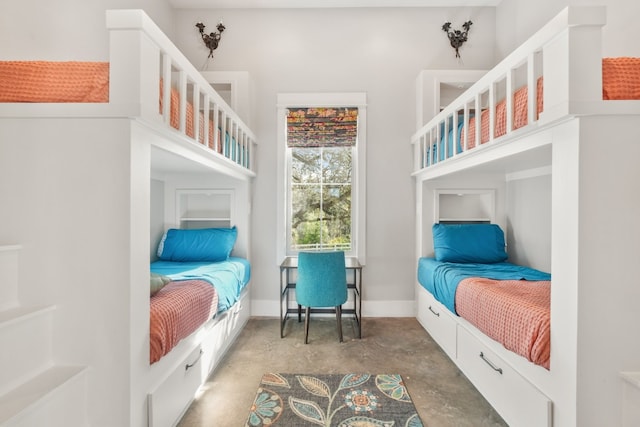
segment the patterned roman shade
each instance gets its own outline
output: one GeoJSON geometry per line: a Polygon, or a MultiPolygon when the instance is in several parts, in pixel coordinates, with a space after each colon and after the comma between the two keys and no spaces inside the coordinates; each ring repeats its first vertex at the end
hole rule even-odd
{"type": "Polygon", "coordinates": [[[352,146],[356,145],[358,111],[358,107],[333,107],[311,108],[299,108],[293,107],[288,109],[287,120],[287,147],[327,147],[352,146]]]}

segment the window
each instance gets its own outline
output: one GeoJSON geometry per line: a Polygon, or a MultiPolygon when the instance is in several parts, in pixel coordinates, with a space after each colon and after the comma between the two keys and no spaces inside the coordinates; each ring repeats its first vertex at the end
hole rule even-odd
{"type": "Polygon", "coordinates": [[[363,94],[336,94],[308,95],[279,95],[279,162],[281,181],[279,199],[279,258],[305,250],[344,250],[349,256],[357,256],[362,263],[364,259],[364,195],[365,111],[363,94]]]}

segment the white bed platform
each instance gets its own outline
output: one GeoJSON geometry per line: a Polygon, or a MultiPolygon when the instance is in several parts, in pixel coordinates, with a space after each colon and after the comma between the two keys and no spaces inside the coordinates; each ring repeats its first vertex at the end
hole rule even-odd
{"type": "Polygon", "coordinates": [[[209,375],[215,368],[248,320],[250,315],[250,304],[249,289],[245,289],[240,300],[234,306],[224,313],[208,322],[188,337],[184,339],[168,354],[151,366],[150,373],[153,383],[148,387],[149,393],[148,408],[149,426],[155,427],[172,426],[178,421],[196,396],[199,388],[207,379],[209,375]]]}
{"type": "MultiPolygon", "coordinates": [[[[601,31],[607,19],[604,7],[570,7],[563,11],[414,134],[412,140],[415,155],[413,175],[416,183],[417,257],[433,255],[431,225],[438,220],[437,194],[461,192],[495,194],[494,221],[509,231],[512,206],[507,202],[508,188],[514,181],[550,175],[549,181],[551,230],[541,238],[550,240],[551,302],[551,370],[546,370],[509,351],[442,306],[418,283],[416,289],[418,320],[510,426],[575,426],[634,425],[627,420],[640,402],[622,394],[625,381],[620,373],[640,371],[640,341],[635,339],[640,318],[637,302],[639,295],[632,267],[637,261],[637,240],[640,236],[638,184],[640,177],[637,161],[640,151],[637,135],[640,122],[640,101],[602,101],[601,31]],[[426,160],[428,147],[439,137],[440,123],[462,120],[468,123],[470,111],[490,108],[522,84],[530,86],[528,105],[535,106],[535,81],[540,74],[544,74],[544,111],[536,121],[533,106],[528,109],[528,125],[514,131],[511,118],[507,120],[507,134],[433,164],[426,160]]],[[[507,101],[507,117],[512,116],[513,102],[507,101]]],[[[467,137],[460,143],[466,147],[467,137]]]]}
{"type": "Polygon", "coordinates": [[[110,41],[110,102],[101,104],[71,103],[0,104],[0,197],[4,206],[0,211],[2,254],[10,254],[8,265],[0,261],[0,272],[11,280],[0,304],[0,337],[3,349],[16,349],[5,356],[0,373],[0,425],[101,426],[174,426],[208,375],[217,365],[250,316],[250,287],[243,294],[241,300],[226,313],[204,325],[155,364],[149,365],[149,253],[153,243],[151,213],[158,209],[165,212],[165,227],[173,226],[167,212],[175,212],[175,201],[152,199],[153,182],[161,182],[168,188],[221,188],[234,191],[234,219],[240,233],[233,255],[249,258],[250,207],[256,143],[255,135],[142,10],[111,10],[105,15],[110,41]],[[214,121],[214,149],[208,149],[210,134],[189,136],[185,132],[187,102],[203,114],[206,130],[210,121],[214,121]],[[169,101],[159,113],[158,95],[161,77],[166,100],[172,87],[180,93],[180,122],[178,130],[169,125],[169,101]],[[230,142],[218,153],[218,135],[229,135],[230,142]],[[45,319],[31,327],[32,318],[45,319]]]}

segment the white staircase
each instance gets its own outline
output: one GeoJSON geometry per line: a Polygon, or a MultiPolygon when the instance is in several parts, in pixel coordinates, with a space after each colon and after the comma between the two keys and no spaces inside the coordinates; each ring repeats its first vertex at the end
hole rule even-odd
{"type": "Polygon", "coordinates": [[[55,306],[24,306],[19,303],[19,255],[21,247],[17,245],[0,246],[0,427],[19,426],[86,426],[86,367],[62,365],[54,362],[52,343],[55,306]]]}

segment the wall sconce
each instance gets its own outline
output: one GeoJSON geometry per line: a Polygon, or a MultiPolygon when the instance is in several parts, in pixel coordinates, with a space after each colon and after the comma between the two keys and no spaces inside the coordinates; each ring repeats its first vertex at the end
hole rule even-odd
{"type": "Polygon", "coordinates": [[[472,21],[466,21],[462,26],[464,31],[458,30],[451,30],[451,23],[447,22],[442,26],[442,30],[447,33],[451,45],[455,50],[456,54],[456,58],[460,58],[459,49],[467,40],[468,33],[471,26],[473,24],[472,21]]]}
{"type": "Polygon", "coordinates": [[[226,29],[221,20],[217,25],[217,32],[212,32],[209,34],[204,33],[205,25],[202,23],[198,23],[195,25],[199,30],[199,32],[205,45],[209,50],[208,58],[213,58],[213,51],[217,48],[220,41],[222,32],[226,29]]]}

